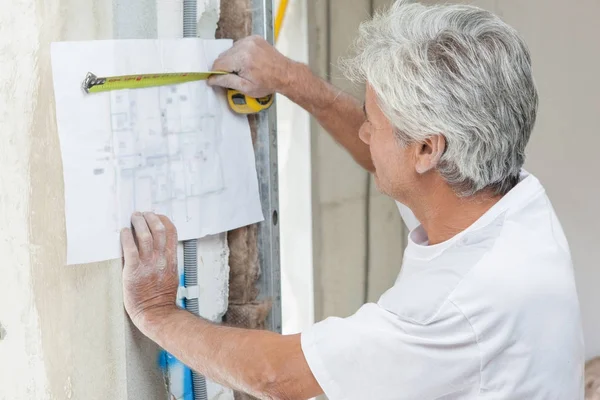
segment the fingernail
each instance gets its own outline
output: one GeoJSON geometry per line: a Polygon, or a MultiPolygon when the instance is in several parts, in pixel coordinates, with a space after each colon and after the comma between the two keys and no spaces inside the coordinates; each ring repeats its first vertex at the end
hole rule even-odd
{"type": "Polygon", "coordinates": [[[137,211],[133,213],[133,215],[138,217],[143,215],[139,212],[137,211]]]}

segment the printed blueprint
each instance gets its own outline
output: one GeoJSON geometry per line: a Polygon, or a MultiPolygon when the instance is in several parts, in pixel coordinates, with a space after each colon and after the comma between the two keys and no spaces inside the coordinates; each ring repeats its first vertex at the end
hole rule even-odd
{"type": "Polygon", "coordinates": [[[222,91],[208,87],[205,82],[192,82],[179,85],[89,94],[83,92],[80,85],[88,71],[100,76],[123,75],[143,73],[208,71],[217,56],[231,46],[231,40],[173,39],[169,40],[131,40],[52,43],[52,59],[57,121],[63,165],[65,188],[65,212],[67,232],[67,264],[77,264],[119,258],[121,254],[119,235],[121,228],[128,226],[133,211],[154,211],[168,216],[177,227],[180,241],[222,232],[262,220],[254,156],[247,118],[231,112],[222,91]]]}

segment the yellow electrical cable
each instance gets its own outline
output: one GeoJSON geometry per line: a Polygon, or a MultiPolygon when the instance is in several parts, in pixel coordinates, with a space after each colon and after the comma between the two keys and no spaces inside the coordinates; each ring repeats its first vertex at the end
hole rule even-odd
{"type": "Polygon", "coordinates": [[[288,0],[280,0],[279,6],[277,12],[275,20],[274,33],[274,37],[276,43],[281,29],[285,15],[288,4],[288,0]]]}

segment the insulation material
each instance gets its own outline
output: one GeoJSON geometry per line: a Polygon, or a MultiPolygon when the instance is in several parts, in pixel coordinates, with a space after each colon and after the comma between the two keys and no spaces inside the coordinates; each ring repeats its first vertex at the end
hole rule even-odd
{"type": "Polygon", "coordinates": [[[266,301],[262,302],[255,302],[238,305],[234,305],[230,304],[229,308],[224,320],[228,325],[239,326],[250,329],[265,329],[265,321],[271,309],[271,301],[266,301]]]}
{"type": "Polygon", "coordinates": [[[585,366],[585,400],[600,400],[600,355],[588,361],[585,366]]]}
{"type": "Polygon", "coordinates": [[[258,289],[256,285],[259,275],[258,251],[257,246],[257,226],[250,226],[228,232],[228,240],[230,252],[229,262],[230,266],[229,291],[229,305],[238,305],[252,302],[258,295],[258,289]]]}
{"type": "Polygon", "coordinates": [[[227,1],[222,1],[221,6],[220,19],[217,26],[215,37],[218,38],[229,38],[235,40],[243,38],[252,34],[252,15],[251,0],[229,0],[227,1]]]}

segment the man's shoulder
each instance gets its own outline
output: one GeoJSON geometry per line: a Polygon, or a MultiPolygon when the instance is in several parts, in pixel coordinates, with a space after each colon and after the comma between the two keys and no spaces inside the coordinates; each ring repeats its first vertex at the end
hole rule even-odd
{"type": "Polygon", "coordinates": [[[568,245],[557,218],[551,208],[541,205],[548,200],[544,195],[540,200],[540,204],[531,204],[532,210],[506,219],[503,225],[502,232],[495,241],[494,245],[473,269],[462,283],[461,290],[455,294],[470,295],[478,299],[495,296],[497,301],[504,301],[508,298],[528,297],[531,293],[545,291],[553,292],[560,287],[571,286],[574,278],[571,255],[568,245]]]}
{"type": "Polygon", "coordinates": [[[447,318],[451,313],[461,314],[459,310],[452,304],[451,296],[457,290],[465,290],[465,286],[471,285],[469,277],[472,269],[477,267],[481,262],[485,262],[485,257],[493,246],[495,238],[492,234],[475,243],[469,242],[467,237],[460,240],[441,254],[432,259],[417,259],[405,258],[400,274],[393,287],[384,293],[379,300],[379,305],[403,319],[423,325],[432,323],[441,318],[447,318]]]}
{"type": "Polygon", "coordinates": [[[532,311],[543,309],[544,305],[553,304],[557,313],[566,310],[576,310],[578,302],[571,256],[566,239],[546,193],[541,193],[536,199],[514,213],[509,212],[505,214],[500,233],[495,239],[493,244],[478,262],[463,278],[448,298],[469,318],[486,313],[488,322],[497,321],[517,321],[521,315],[531,319],[538,318],[531,315],[532,311]]]}
{"type": "Polygon", "coordinates": [[[422,324],[427,324],[437,320],[443,307],[450,304],[446,309],[451,310],[470,301],[479,302],[487,297],[492,303],[522,292],[524,296],[543,285],[570,285],[572,278],[571,260],[567,242],[557,217],[544,189],[535,176],[523,171],[521,185],[492,212],[452,240],[452,244],[444,247],[444,251],[432,257],[422,258],[422,253],[408,247],[401,272],[395,284],[380,298],[379,305],[402,318],[422,324]]]}
{"type": "Polygon", "coordinates": [[[440,313],[446,305],[446,310],[455,309],[458,314],[464,311],[456,308],[471,302],[480,302],[487,298],[491,303],[504,301],[508,297],[516,297],[521,293],[525,296],[533,290],[538,290],[545,284],[548,291],[569,284],[573,280],[570,254],[557,220],[551,210],[538,208],[534,217],[538,221],[520,221],[521,216],[513,217],[501,214],[492,222],[476,232],[464,236],[441,255],[432,260],[406,260],[395,284],[380,298],[379,305],[402,318],[421,324],[428,324],[444,316],[440,313]]]}

